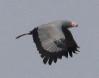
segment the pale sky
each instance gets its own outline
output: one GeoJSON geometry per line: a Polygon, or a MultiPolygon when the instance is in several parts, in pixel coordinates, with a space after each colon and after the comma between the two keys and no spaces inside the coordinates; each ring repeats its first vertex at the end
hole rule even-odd
{"type": "Polygon", "coordinates": [[[0,0],[0,78],[99,78],[99,0],[0,0]],[[45,23],[56,20],[62,20],[60,19],[72,20],[76,21],[79,25],[79,26],[80,27],[71,29],[71,31],[76,41],[80,47],[80,53],[71,58],[70,57],[67,59],[63,57],[63,59],[58,61],[55,65],[54,62],[50,67],[47,63],[47,65],[44,65],[40,56],[32,39],[32,36],[26,36],[17,40],[15,38],[16,36],[27,32],[31,30],[35,27],[44,23],[45,23]]]}

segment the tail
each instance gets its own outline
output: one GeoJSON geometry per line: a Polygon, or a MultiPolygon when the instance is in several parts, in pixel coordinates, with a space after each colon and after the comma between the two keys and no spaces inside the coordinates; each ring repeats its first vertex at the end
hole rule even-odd
{"type": "Polygon", "coordinates": [[[21,37],[26,35],[30,35],[30,33],[26,33],[21,35],[20,35],[15,38],[17,39],[21,37]]]}

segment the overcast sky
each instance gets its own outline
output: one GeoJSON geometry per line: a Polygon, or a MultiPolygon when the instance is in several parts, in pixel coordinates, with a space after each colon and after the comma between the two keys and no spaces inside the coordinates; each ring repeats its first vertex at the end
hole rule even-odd
{"type": "Polygon", "coordinates": [[[99,0],[0,0],[0,78],[99,78],[99,0]],[[25,33],[31,30],[35,27],[44,23],[51,21],[58,20],[62,20],[60,19],[74,20],[80,25],[78,26],[80,27],[71,29],[71,31],[75,39],[80,47],[80,53],[71,58],[70,57],[67,59],[63,57],[63,59],[58,61],[55,65],[54,62],[51,66],[47,65],[44,65],[40,56],[33,41],[31,36],[26,36],[17,40],[16,41],[15,37],[20,34],[25,33]]]}

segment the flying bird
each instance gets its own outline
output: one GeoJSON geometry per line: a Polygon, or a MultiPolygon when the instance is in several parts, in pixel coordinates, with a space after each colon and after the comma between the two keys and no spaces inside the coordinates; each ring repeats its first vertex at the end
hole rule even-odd
{"type": "Polygon", "coordinates": [[[53,61],[55,64],[57,61],[57,59],[61,59],[63,55],[64,56],[67,58],[69,57],[67,56],[73,57],[73,53],[78,54],[76,53],[80,51],[78,49],[79,47],[75,41],[69,29],[69,28],[78,27],[78,24],[73,21],[63,20],[58,20],[56,21],[51,22],[44,24],[43,24],[34,28],[33,30],[28,33],[23,34],[16,37],[16,39],[17,39],[25,35],[32,35],[33,39],[33,41],[34,41],[38,51],[40,55],[43,60],[43,61],[44,64],[49,63],[47,64],[51,65],[53,61]]]}

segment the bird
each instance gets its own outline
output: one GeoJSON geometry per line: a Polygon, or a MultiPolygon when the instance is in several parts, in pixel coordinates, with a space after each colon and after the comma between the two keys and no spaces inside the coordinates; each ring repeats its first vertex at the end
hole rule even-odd
{"type": "Polygon", "coordinates": [[[79,47],[75,40],[74,39],[73,35],[72,34],[69,29],[74,27],[78,27],[78,25],[75,21],[67,20],[55,20],[57,21],[53,21],[43,24],[42,24],[36,27],[27,33],[17,36],[16,39],[17,39],[23,36],[28,35],[32,35],[33,39],[33,40],[38,51],[40,55],[43,60],[43,63],[46,64],[52,65],[52,62],[56,63],[58,59],[62,59],[63,56],[67,58],[69,57],[67,56],[73,57],[73,54],[79,54],[77,53],[81,51],[78,50],[79,47]]]}

